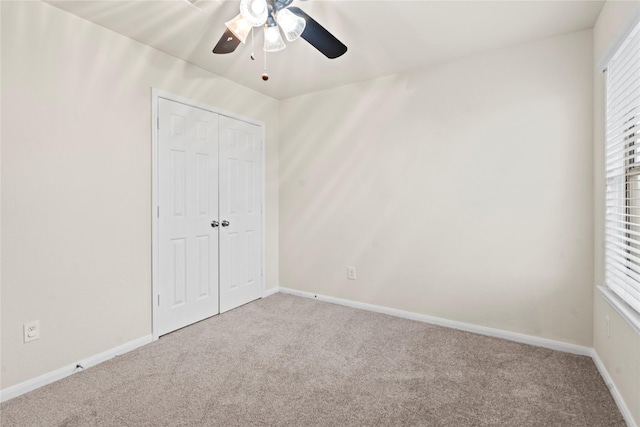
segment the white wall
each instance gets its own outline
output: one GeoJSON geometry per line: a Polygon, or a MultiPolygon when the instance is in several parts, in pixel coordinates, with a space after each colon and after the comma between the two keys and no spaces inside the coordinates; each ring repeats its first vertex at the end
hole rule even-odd
{"type": "MultiPolygon", "coordinates": [[[[594,45],[594,169],[594,205],[595,219],[594,223],[595,253],[594,273],[596,286],[604,283],[604,190],[605,186],[604,173],[605,86],[604,76],[596,67],[597,63],[639,4],[635,2],[609,1],[604,6],[593,31],[594,45]]],[[[594,348],[620,393],[636,423],[640,426],[640,336],[604,299],[598,290],[594,289],[595,294],[594,307],[594,348]],[[610,334],[606,335],[605,316],[610,318],[610,334]]]]}
{"type": "Polygon", "coordinates": [[[281,102],[280,179],[280,286],[486,326],[586,346],[592,345],[593,270],[592,59],[592,32],[585,31],[414,71],[289,99],[281,102]],[[357,266],[358,280],[349,282],[346,277],[346,266],[357,266]]]}
{"type": "Polygon", "coordinates": [[[2,300],[1,385],[3,389],[151,333],[151,86],[265,122],[266,124],[266,176],[267,282],[269,289],[278,285],[278,102],[205,71],[40,2],[1,2],[2,14],[2,214],[2,300]],[[41,340],[22,344],[22,323],[40,319],[41,340]]]}

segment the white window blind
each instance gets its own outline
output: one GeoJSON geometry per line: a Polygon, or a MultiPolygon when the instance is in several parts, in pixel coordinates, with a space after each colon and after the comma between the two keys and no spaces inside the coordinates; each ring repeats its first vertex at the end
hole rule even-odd
{"type": "Polygon", "coordinates": [[[640,313],[640,23],[637,23],[629,35],[608,62],[606,69],[606,151],[605,155],[606,177],[605,252],[605,281],[607,286],[633,308],[640,313]]]}

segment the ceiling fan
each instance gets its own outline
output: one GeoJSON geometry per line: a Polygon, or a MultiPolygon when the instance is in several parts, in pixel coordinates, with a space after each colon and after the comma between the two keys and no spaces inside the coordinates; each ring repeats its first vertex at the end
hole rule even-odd
{"type": "MultiPolygon", "coordinates": [[[[240,43],[245,43],[248,36],[254,27],[264,27],[264,44],[263,51],[268,52],[274,52],[284,49],[286,46],[280,33],[280,28],[284,32],[286,39],[291,42],[301,37],[323,54],[328,58],[334,59],[342,55],[347,51],[347,47],[320,24],[299,8],[290,6],[293,0],[240,0],[240,14],[224,24],[227,28],[214,48],[212,53],[219,54],[226,54],[234,52],[240,43]]],[[[262,76],[263,80],[268,80],[265,64],[265,72],[262,76]]],[[[251,58],[254,59],[253,52],[251,58]]]]}

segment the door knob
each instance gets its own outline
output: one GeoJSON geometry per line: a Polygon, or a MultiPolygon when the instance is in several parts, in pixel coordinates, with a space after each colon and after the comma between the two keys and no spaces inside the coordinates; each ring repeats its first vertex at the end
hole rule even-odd
{"type": "Polygon", "coordinates": [[[219,222],[214,220],[214,221],[211,222],[211,227],[215,228],[219,226],[219,222]]]}
{"type": "Polygon", "coordinates": [[[223,220],[221,224],[223,226],[221,227],[226,227],[230,225],[230,223],[228,221],[224,220],[223,220]]]}

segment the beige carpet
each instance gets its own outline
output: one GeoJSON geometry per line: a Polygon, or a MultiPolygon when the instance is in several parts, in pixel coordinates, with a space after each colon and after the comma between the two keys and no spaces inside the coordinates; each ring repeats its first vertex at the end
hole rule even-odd
{"type": "Polygon", "coordinates": [[[0,405],[2,426],[377,426],[595,426],[625,426],[624,421],[591,359],[378,314],[281,294],[276,294],[168,335],[144,347],[0,405]]]}

